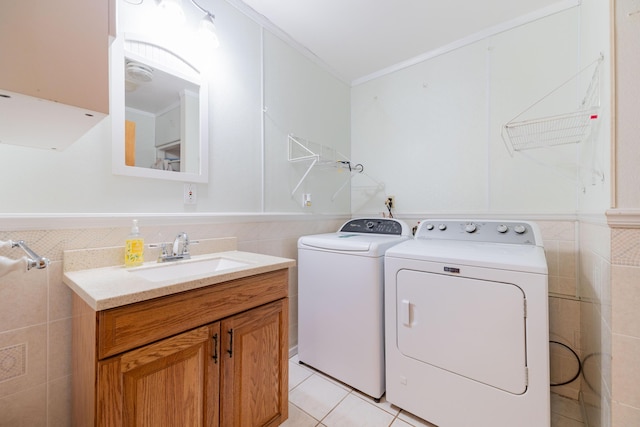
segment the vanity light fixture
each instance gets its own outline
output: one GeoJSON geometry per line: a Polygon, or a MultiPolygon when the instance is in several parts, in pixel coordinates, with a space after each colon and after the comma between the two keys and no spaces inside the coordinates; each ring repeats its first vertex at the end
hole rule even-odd
{"type": "Polygon", "coordinates": [[[214,22],[214,16],[207,13],[207,15],[200,21],[199,28],[199,32],[202,37],[208,41],[211,47],[215,48],[219,47],[219,41],[215,27],[214,22]]]}
{"type": "MultiPolygon", "coordinates": [[[[199,32],[204,38],[208,40],[212,47],[217,48],[219,43],[214,22],[215,18],[214,14],[198,4],[195,0],[190,0],[191,3],[199,10],[205,14],[199,25],[199,32]]],[[[158,0],[158,7],[162,10],[164,15],[169,18],[174,22],[179,23],[183,23],[185,19],[184,11],[182,8],[182,0],[158,0]]]]}

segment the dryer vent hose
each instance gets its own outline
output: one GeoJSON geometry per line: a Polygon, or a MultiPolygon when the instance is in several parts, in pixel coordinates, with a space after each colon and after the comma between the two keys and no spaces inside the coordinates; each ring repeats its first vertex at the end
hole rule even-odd
{"type": "Polygon", "coordinates": [[[573,355],[578,363],[578,367],[577,371],[573,377],[567,381],[566,381],[559,383],[551,383],[550,386],[560,386],[568,384],[574,381],[578,378],[582,371],[582,364],[580,359],[576,352],[568,346],[562,343],[555,341],[550,341],[550,343],[557,344],[564,347],[570,351],[573,355]]]}

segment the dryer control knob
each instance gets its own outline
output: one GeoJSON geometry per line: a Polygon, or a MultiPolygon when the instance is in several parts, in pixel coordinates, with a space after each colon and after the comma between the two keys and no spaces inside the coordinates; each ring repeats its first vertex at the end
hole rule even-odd
{"type": "Polygon", "coordinates": [[[438,229],[442,231],[446,230],[447,227],[446,224],[440,224],[438,227],[438,229]]]}
{"type": "Polygon", "coordinates": [[[432,230],[434,229],[434,225],[430,223],[426,225],[426,229],[428,230],[432,230]]]}
{"type": "Polygon", "coordinates": [[[500,233],[506,233],[508,230],[508,226],[503,224],[501,224],[497,226],[497,231],[500,233]]]}
{"type": "Polygon", "coordinates": [[[514,231],[518,234],[523,234],[526,230],[525,226],[521,225],[517,225],[514,227],[514,231]]]}
{"type": "Polygon", "coordinates": [[[476,225],[472,223],[469,223],[465,225],[465,231],[468,233],[472,233],[476,231],[477,230],[477,226],[476,225]]]}

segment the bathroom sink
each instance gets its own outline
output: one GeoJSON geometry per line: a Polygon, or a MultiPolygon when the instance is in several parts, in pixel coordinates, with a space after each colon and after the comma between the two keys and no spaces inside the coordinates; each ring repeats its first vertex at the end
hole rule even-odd
{"type": "Polygon", "coordinates": [[[249,266],[249,264],[244,262],[222,257],[210,258],[200,260],[191,260],[174,262],[170,262],[154,265],[141,267],[129,270],[130,273],[150,281],[157,281],[174,280],[208,273],[212,275],[222,271],[249,266]]]}

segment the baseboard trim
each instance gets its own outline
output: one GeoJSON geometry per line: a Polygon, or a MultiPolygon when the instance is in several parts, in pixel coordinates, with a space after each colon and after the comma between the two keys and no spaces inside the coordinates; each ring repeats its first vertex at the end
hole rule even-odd
{"type": "Polygon", "coordinates": [[[296,345],[290,348],[289,349],[289,358],[290,358],[298,354],[298,346],[296,345]]]}

